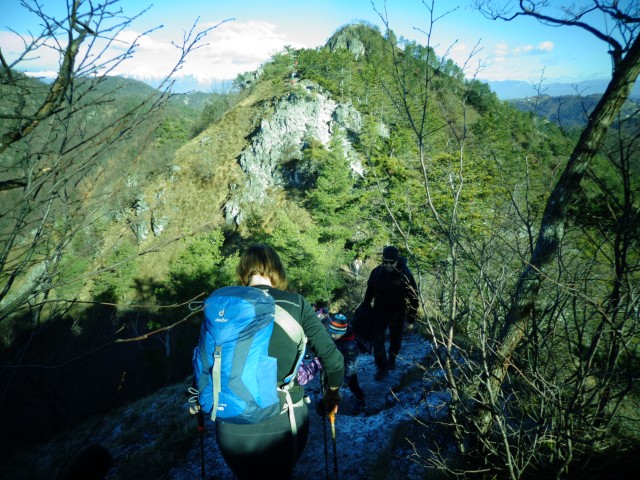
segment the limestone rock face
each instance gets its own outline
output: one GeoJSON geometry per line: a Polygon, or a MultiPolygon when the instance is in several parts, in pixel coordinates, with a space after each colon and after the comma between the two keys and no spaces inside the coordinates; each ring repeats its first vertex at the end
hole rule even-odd
{"type": "MultiPolygon", "coordinates": [[[[240,156],[239,163],[246,175],[246,185],[242,188],[237,189],[225,208],[227,219],[239,223],[243,220],[242,206],[247,204],[264,203],[267,199],[270,189],[281,186],[300,177],[293,172],[285,179],[282,174],[282,164],[293,158],[301,158],[306,136],[318,139],[327,148],[332,136],[338,127],[352,134],[358,134],[362,126],[361,114],[350,104],[342,104],[333,100],[314,83],[307,81],[301,81],[294,90],[276,101],[273,115],[262,120],[254,133],[250,143],[240,156]]],[[[349,141],[345,141],[343,146],[345,155],[352,160],[354,170],[359,171],[359,161],[357,155],[349,141]]]]}
{"type": "Polygon", "coordinates": [[[357,59],[366,53],[366,49],[364,44],[360,39],[357,33],[357,27],[346,27],[336,34],[328,41],[327,46],[332,52],[341,48],[349,50],[354,56],[357,59]]]}
{"type": "Polygon", "coordinates": [[[132,208],[134,215],[129,218],[129,225],[135,236],[138,243],[142,242],[148,237],[150,228],[150,223],[147,217],[147,211],[149,210],[149,206],[145,199],[144,194],[136,194],[132,208]]]}
{"type": "Polygon", "coordinates": [[[264,81],[251,86],[248,96],[217,122],[181,148],[166,173],[150,190],[138,195],[122,214],[139,243],[212,224],[240,225],[244,223],[251,212],[259,212],[261,207],[279,204],[282,191],[292,188],[299,190],[306,188],[315,174],[314,166],[304,160],[304,151],[310,138],[320,141],[326,148],[335,147],[332,137],[340,132],[342,152],[356,175],[364,173],[362,163],[352,143],[357,141],[363,125],[362,114],[350,103],[338,102],[317,84],[308,80],[286,81],[286,86],[275,89],[264,81]]]}
{"type": "Polygon", "coordinates": [[[248,88],[259,80],[263,73],[262,66],[255,71],[251,72],[244,73],[238,76],[237,81],[238,86],[243,89],[248,88]]]}

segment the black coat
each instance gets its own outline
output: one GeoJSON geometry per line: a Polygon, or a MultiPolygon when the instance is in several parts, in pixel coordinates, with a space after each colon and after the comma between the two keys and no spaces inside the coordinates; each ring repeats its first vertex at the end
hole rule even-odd
{"type": "Polygon", "coordinates": [[[416,319],[419,303],[417,292],[417,284],[410,270],[405,266],[399,263],[397,267],[390,272],[387,271],[385,267],[381,265],[373,269],[368,280],[364,301],[365,305],[370,305],[373,301],[373,308],[377,316],[380,315],[386,315],[401,316],[408,315],[407,319],[408,323],[414,323],[416,319]]]}

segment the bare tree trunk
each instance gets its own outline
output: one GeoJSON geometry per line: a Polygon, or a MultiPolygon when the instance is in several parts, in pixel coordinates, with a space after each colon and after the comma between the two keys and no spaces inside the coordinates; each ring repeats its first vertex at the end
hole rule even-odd
{"type": "MultiPolygon", "coordinates": [[[[561,177],[558,181],[547,202],[536,245],[529,262],[521,274],[516,286],[512,304],[506,316],[502,331],[495,342],[488,370],[490,377],[484,385],[489,391],[489,397],[500,389],[506,376],[512,355],[526,333],[542,280],[541,270],[554,259],[562,236],[568,207],[591,161],[602,144],[606,132],[630,94],[632,88],[640,72],[640,37],[637,37],[624,57],[616,66],[611,82],[592,114],[589,122],[578,142],[561,177]]],[[[492,424],[491,412],[481,409],[478,419],[482,432],[486,433],[492,424]]]]}

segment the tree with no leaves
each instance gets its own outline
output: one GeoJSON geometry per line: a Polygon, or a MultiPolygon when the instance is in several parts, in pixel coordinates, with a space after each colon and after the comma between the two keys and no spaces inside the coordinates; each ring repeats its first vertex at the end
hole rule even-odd
{"type": "MultiPolygon", "coordinates": [[[[148,146],[163,110],[172,96],[172,78],[191,52],[201,47],[206,34],[218,26],[197,30],[195,23],[175,45],[177,54],[175,64],[158,88],[142,95],[127,97],[126,103],[117,99],[119,91],[128,86],[126,80],[110,78],[121,64],[134,56],[139,40],[151,30],[126,43],[124,34],[144,11],[134,15],[126,15],[118,0],[67,0],[65,13],[59,18],[49,14],[39,0],[22,0],[21,5],[29,14],[37,17],[41,31],[25,35],[14,32],[22,41],[22,51],[10,57],[0,49],[0,340],[8,353],[0,369],[0,404],[4,410],[18,402],[26,408],[16,385],[26,378],[32,379],[42,405],[51,406],[50,418],[67,415],[71,408],[56,396],[42,387],[42,372],[59,372],[101,349],[84,345],[84,351],[70,350],[68,345],[52,344],[45,355],[33,361],[32,351],[36,338],[45,339],[55,325],[66,327],[61,321],[78,300],[78,292],[89,276],[99,273],[91,270],[90,259],[103,257],[109,247],[102,244],[102,233],[114,216],[114,196],[126,189],[127,173],[148,146]],[[52,83],[41,82],[20,73],[28,61],[44,52],[57,55],[59,68],[52,83]]],[[[141,252],[134,251],[128,256],[106,267],[115,272],[141,252]]]]}
{"type": "MultiPolygon", "coordinates": [[[[0,205],[0,321],[5,336],[8,318],[29,313],[37,324],[44,304],[54,305],[50,293],[60,279],[60,265],[71,242],[93,225],[104,214],[109,198],[95,188],[115,149],[133,134],[149,136],[155,127],[153,121],[171,98],[171,78],[184,62],[188,54],[200,46],[205,35],[219,25],[197,32],[194,25],[175,46],[178,52],[176,64],[156,91],[135,103],[119,109],[110,118],[106,114],[118,90],[127,85],[106,83],[107,78],[124,61],[134,56],[139,40],[153,30],[143,33],[129,43],[124,43],[122,34],[144,11],[132,16],[126,15],[117,0],[86,1],[68,0],[65,17],[56,18],[47,13],[37,0],[23,0],[22,8],[38,18],[41,32],[21,37],[24,49],[10,60],[0,49],[0,205]],[[26,63],[45,50],[57,54],[59,67],[56,77],[50,84],[37,81],[18,72],[26,63]]],[[[78,281],[78,278],[65,278],[63,282],[78,281]]],[[[139,145],[132,161],[145,145],[139,145]]]]}
{"type": "Polygon", "coordinates": [[[476,1],[476,6],[490,18],[513,22],[525,15],[546,24],[567,28],[582,28],[605,42],[612,59],[612,76],[608,87],[591,114],[546,202],[543,216],[532,243],[531,253],[519,274],[506,309],[483,341],[482,370],[467,392],[475,407],[467,427],[485,455],[501,461],[509,478],[519,478],[534,465],[560,476],[576,466],[574,459],[584,466],[590,456],[612,445],[614,427],[621,428],[621,412],[632,400],[629,395],[635,388],[634,364],[637,360],[636,344],[639,332],[637,278],[638,259],[637,248],[637,189],[632,186],[637,173],[630,165],[637,156],[637,135],[624,125],[634,118],[626,119],[620,114],[640,73],[640,4],[595,1],[579,9],[574,6],[554,10],[549,2],[520,1],[513,11],[512,2],[499,9],[496,2],[476,1]],[[581,212],[593,214],[590,206],[577,211],[575,205],[587,205],[586,180],[607,206],[602,208],[600,223],[595,231],[581,212]],[[600,29],[594,15],[606,18],[605,29],[600,29]],[[516,403],[520,412],[514,416],[512,408],[516,403]]]}
{"type": "MultiPolygon", "coordinates": [[[[595,108],[571,155],[564,171],[548,199],[534,250],[517,283],[512,304],[505,319],[501,334],[495,341],[486,386],[489,394],[499,388],[504,380],[510,364],[510,357],[526,334],[538,291],[544,278],[543,271],[554,259],[562,236],[568,209],[590,164],[602,145],[607,131],[627,100],[640,72],[640,37],[637,32],[640,25],[640,5],[636,2],[631,2],[627,10],[620,9],[618,1],[595,1],[589,6],[578,10],[573,7],[564,9],[561,17],[545,13],[549,2],[520,1],[517,11],[497,10],[491,2],[477,1],[476,6],[491,18],[512,21],[521,16],[530,16],[546,24],[568,28],[581,28],[591,33],[606,43],[613,62],[612,78],[606,91],[595,108]],[[601,30],[585,21],[586,16],[596,11],[608,17],[611,23],[609,31],[601,30]]],[[[490,412],[486,411],[481,422],[484,430],[491,425],[490,412]]]]}
{"type": "MultiPolygon", "coordinates": [[[[451,201],[451,212],[439,211],[427,202],[437,233],[448,245],[449,274],[442,286],[447,303],[425,297],[423,326],[440,350],[437,361],[446,374],[446,389],[452,396],[451,408],[443,427],[454,436],[461,457],[470,458],[470,464],[460,464],[455,473],[500,473],[515,480],[533,469],[560,476],[579,455],[601,451],[612,445],[614,421],[635,385],[636,346],[639,333],[637,273],[640,262],[637,253],[637,189],[632,186],[638,173],[632,165],[637,155],[637,134],[622,133],[621,111],[640,72],[639,2],[595,1],[580,9],[573,7],[555,9],[548,1],[495,2],[477,0],[475,6],[494,20],[516,21],[523,15],[560,28],[581,28],[605,42],[613,64],[611,82],[589,118],[548,198],[537,229],[528,195],[524,194],[521,206],[510,191],[513,210],[504,214],[504,223],[496,222],[485,239],[464,238],[456,208],[465,209],[464,201],[451,201]],[[574,205],[584,203],[585,178],[600,190],[601,211],[613,218],[598,233],[588,229],[574,205]],[[476,335],[464,361],[459,359],[456,335],[462,317],[476,335]],[[607,133],[613,124],[620,135],[607,141],[607,133]],[[469,300],[457,294],[464,281],[469,300]],[[520,248],[518,237],[526,231],[527,244],[520,248]],[[604,16],[606,30],[597,27],[604,16]],[[603,152],[609,163],[603,167],[603,152]]],[[[438,99],[429,88],[435,78],[428,70],[419,77],[424,83],[424,96],[410,95],[417,108],[410,110],[401,55],[394,57],[395,79],[388,89],[412,127],[423,170],[425,196],[430,199],[432,164],[424,161],[438,150],[430,145],[434,133],[422,128],[422,120],[438,99]]],[[[459,179],[452,190],[454,200],[463,189],[463,167],[473,160],[465,155],[467,136],[453,135],[461,146],[457,170],[452,168],[449,178],[459,179]]],[[[449,459],[443,459],[441,447],[424,453],[425,464],[450,471],[449,459]]],[[[520,146],[515,143],[501,160],[503,164],[514,161],[513,154],[520,146]]],[[[433,2],[423,2],[431,14],[430,26],[437,20],[433,2]]],[[[412,238],[396,225],[396,233],[411,245],[412,238]]],[[[468,104],[457,111],[464,120],[468,104]]],[[[418,228],[411,223],[414,244],[418,228]]],[[[525,191],[530,187],[527,173],[525,191]]]]}

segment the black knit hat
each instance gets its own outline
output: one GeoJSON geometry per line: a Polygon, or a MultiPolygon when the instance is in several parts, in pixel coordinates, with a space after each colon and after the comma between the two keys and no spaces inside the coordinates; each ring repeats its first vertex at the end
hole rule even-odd
{"type": "Polygon", "coordinates": [[[399,257],[399,253],[398,249],[394,246],[385,246],[383,250],[383,254],[382,255],[383,259],[397,261],[399,257]]]}

